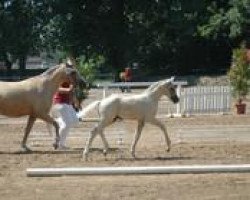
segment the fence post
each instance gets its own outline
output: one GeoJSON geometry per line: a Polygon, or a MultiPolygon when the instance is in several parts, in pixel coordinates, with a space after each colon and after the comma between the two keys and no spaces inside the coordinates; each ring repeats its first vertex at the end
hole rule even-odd
{"type": "Polygon", "coordinates": [[[108,86],[106,84],[103,88],[103,98],[107,97],[106,96],[106,91],[108,90],[108,86]]]}
{"type": "MultiPolygon", "coordinates": [[[[177,108],[176,112],[177,116],[180,116],[181,114],[181,105],[180,100],[177,104],[177,108]]],[[[180,99],[181,95],[181,84],[177,84],[177,89],[176,93],[177,91],[177,95],[180,99]]]]}

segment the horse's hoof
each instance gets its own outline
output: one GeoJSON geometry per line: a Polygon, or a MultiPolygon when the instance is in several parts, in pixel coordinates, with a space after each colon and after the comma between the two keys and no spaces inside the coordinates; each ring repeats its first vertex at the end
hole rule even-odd
{"type": "Polygon", "coordinates": [[[85,160],[83,161],[88,161],[88,152],[83,151],[82,156],[82,158],[85,160]]]}
{"type": "Polygon", "coordinates": [[[133,159],[137,159],[136,158],[135,152],[131,152],[131,155],[133,159]]]}
{"type": "Polygon", "coordinates": [[[59,145],[57,143],[53,143],[53,146],[55,150],[58,149],[59,145]]]}
{"type": "Polygon", "coordinates": [[[106,158],[108,151],[108,150],[103,150],[103,154],[106,158]]]}
{"type": "Polygon", "coordinates": [[[26,146],[22,146],[21,149],[21,153],[31,153],[33,151],[31,149],[26,146]]]}
{"type": "Polygon", "coordinates": [[[84,154],[83,153],[82,157],[86,163],[88,160],[88,156],[84,154]]]}

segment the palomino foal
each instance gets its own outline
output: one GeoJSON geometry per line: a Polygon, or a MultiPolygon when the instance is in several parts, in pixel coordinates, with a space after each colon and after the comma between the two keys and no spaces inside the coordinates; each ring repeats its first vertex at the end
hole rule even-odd
{"type": "Polygon", "coordinates": [[[107,153],[109,146],[107,141],[103,133],[105,127],[113,123],[117,118],[122,119],[137,120],[138,124],[135,133],[131,148],[131,153],[134,158],[135,156],[135,149],[145,123],[150,123],[158,127],[163,131],[167,145],[167,149],[169,152],[171,143],[167,131],[163,123],[156,118],[156,115],[158,107],[158,102],[163,95],[167,95],[173,103],[177,103],[179,100],[178,96],[177,96],[175,87],[173,84],[174,78],[162,80],[157,82],[153,84],[147,89],[143,92],[139,94],[124,96],[117,94],[112,95],[99,101],[95,101],[84,109],[79,115],[81,117],[85,117],[88,112],[97,107],[100,116],[100,120],[90,133],[90,136],[87,142],[84,152],[85,160],[88,157],[89,149],[94,138],[99,133],[101,137],[104,144],[104,153],[107,153]]]}
{"type": "Polygon", "coordinates": [[[15,117],[28,116],[28,121],[25,129],[25,133],[21,145],[22,150],[26,152],[31,150],[26,146],[27,139],[35,121],[39,118],[51,124],[55,127],[56,131],[56,137],[54,147],[57,148],[59,140],[59,128],[57,123],[49,114],[50,109],[52,104],[52,98],[61,83],[68,80],[75,81],[77,70],[69,68],[64,64],[62,64],[49,69],[40,75],[21,81],[15,82],[0,82],[0,114],[10,117],[15,117]]]}

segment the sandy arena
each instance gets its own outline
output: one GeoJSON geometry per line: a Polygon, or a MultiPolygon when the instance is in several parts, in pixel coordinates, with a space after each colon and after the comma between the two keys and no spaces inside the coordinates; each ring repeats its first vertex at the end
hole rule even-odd
{"type": "MultiPolygon", "coordinates": [[[[0,199],[5,200],[55,200],[68,199],[73,200],[86,199],[91,200],[100,199],[104,200],[117,199],[153,200],[157,199],[190,200],[223,200],[250,199],[250,173],[195,174],[167,175],[91,176],[70,176],[39,178],[27,177],[25,172],[26,168],[35,167],[74,167],[97,166],[159,166],[199,164],[250,164],[250,116],[220,115],[213,116],[198,116],[186,118],[169,118],[164,120],[172,142],[172,148],[170,152],[165,152],[165,144],[162,132],[153,126],[147,125],[143,131],[141,139],[138,144],[136,154],[139,159],[132,159],[129,150],[129,146],[132,141],[135,126],[135,122],[125,122],[121,127],[122,121],[115,126],[126,128],[126,133],[123,139],[122,149],[117,149],[116,142],[110,143],[112,148],[105,159],[101,151],[102,145],[97,141],[94,145],[94,149],[90,154],[90,159],[87,163],[81,158],[85,140],[77,138],[69,138],[68,144],[72,149],[68,151],[54,151],[52,147],[52,139],[40,142],[31,137],[28,144],[34,152],[30,154],[21,154],[19,151],[25,125],[25,118],[15,119],[0,118],[0,128],[1,132],[0,139],[0,199]]],[[[37,121],[31,134],[41,131],[46,133],[46,128],[43,122],[37,121]]],[[[82,123],[72,131],[80,133],[85,127],[92,127],[94,123],[82,123]]]]}

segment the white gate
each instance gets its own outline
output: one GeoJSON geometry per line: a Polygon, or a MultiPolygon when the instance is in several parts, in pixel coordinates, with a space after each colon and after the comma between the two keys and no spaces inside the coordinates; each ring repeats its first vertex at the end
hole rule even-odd
{"type": "Polygon", "coordinates": [[[181,97],[183,102],[181,107],[182,113],[187,115],[194,114],[217,114],[222,113],[222,114],[230,112],[231,102],[231,91],[230,86],[197,86],[193,87],[183,88],[183,93],[182,91],[181,97]]]}

